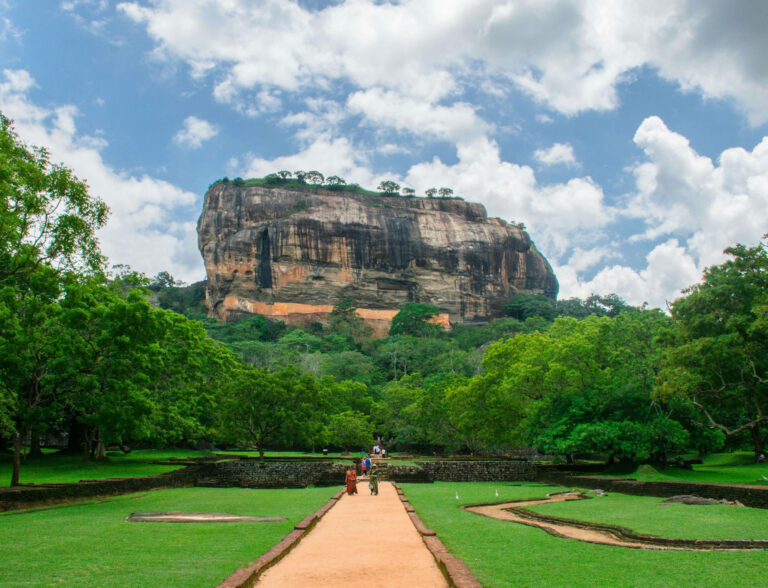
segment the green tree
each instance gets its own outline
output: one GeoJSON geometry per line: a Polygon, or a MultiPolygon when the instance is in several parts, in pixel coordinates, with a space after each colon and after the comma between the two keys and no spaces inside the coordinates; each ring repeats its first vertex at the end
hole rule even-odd
{"type": "Polygon", "coordinates": [[[0,114],[0,214],[0,284],[17,284],[43,264],[60,269],[98,269],[103,261],[95,234],[106,222],[108,209],[104,202],[90,195],[85,183],[77,179],[69,168],[51,163],[49,153],[44,148],[29,148],[18,139],[8,118],[0,114]]]}
{"type": "Polygon", "coordinates": [[[438,193],[441,197],[445,198],[450,196],[453,195],[453,190],[450,188],[445,187],[441,187],[438,191],[438,193]]]}
{"type": "Polygon", "coordinates": [[[108,209],[102,201],[90,195],[86,185],[75,177],[69,168],[52,164],[45,148],[29,148],[18,138],[9,119],[0,113],[0,319],[5,324],[0,333],[0,346],[17,357],[2,362],[0,378],[0,423],[13,423],[15,455],[12,478],[15,485],[20,476],[18,458],[26,427],[40,428],[38,407],[45,405],[43,388],[49,389],[48,361],[57,355],[49,350],[52,343],[50,316],[55,311],[62,272],[73,270],[93,271],[99,269],[103,261],[95,234],[106,221],[108,209]]]}
{"type": "Polygon", "coordinates": [[[377,376],[374,366],[370,358],[360,352],[354,351],[344,351],[337,353],[330,353],[322,355],[322,374],[332,376],[336,381],[352,380],[369,386],[375,383],[377,376]]]}
{"type": "Polygon", "coordinates": [[[22,295],[14,288],[7,286],[0,289],[0,386],[0,423],[6,431],[13,434],[13,462],[11,486],[19,485],[21,448],[29,432],[34,438],[45,432],[56,414],[60,403],[61,380],[60,375],[61,359],[70,353],[68,335],[63,330],[60,318],[60,308],[56,302],[59,292],[58,273],[46,266],[40,266],[37,271],[25,276],[29,290],[22,295]]]}
{"type": "Polygon", "coordinates": [[[322,343],[322,339],[301,329],[294,329],[282,337],[279,342],[281,346],[304,353],[309,353],[318,350],[322,343]]]}
{"type": "Polygon", "coordinates": [[[378,416],[377,431],[384,434],[384,436],[393,438],[396,445],[401,447],[406,446],[414,447],[421,441],[418,430],[409,413],[408,408],[416,402],[422,393],[423,379],[420,374],[403,375],[398,381],[391,381],[382,388],[382,409],[378,416]]]}
{"type": "Polygon", "coordinates": [[[765,319],[768,302],[768,252],[764,241],[751,248],[740,244],[724,250],[732,259],[706,270],[701,283],[690,288],[685,295],[672,303],[671,312],[676,328],[668,333],[668,348],[664,371],[659,378],[659,398],[682,397],[698,409],[705,425],[719,429],[729,438],[746,430],[750,436],[756,457],[764,452],[764,440],[761,430],[768,419],[768,330],[765,319]]]}
{"type": "Polygon", "coordinates": [[[528,318],[538,316],[550,321],[554,319],[556,315],[555,301],[545,296],[538,294],[526,294],[520,293],[511,298],[504,308],[506,313],[516,319],[523,321],[528,318]]]}
{"type": "Polygon", "coordinates": [[[381,181],[377,189],[387,194],[395,194],[399,193],[400,189],[400,185],[392,180],[381,181]]]}
{"type": "Polygon", "coordinates": [[[278,444],[291,444],[307,438],[307,430],[312,430],[318,399],[316,383],[310,375],[299,376],[295,369],[287,369],[271,374],[264,369],[259,370],[245,366],[237,374],[222,400],[220,434],[227,440],[242,444],[252,444],[262,457],[267,446],[278,444]]]}
{"type": "Polygon", "coordinates": [[[400,335],[425,336],[431,336],[439,332],[442,326],[431,323],[430,320],[437,317],[439,311],[436,307],[424,304],[408,302],[401,309],[393,318],[389,332],[389,336],[400,335]]]}
{"type": "Polygon", "coordinates": [[[326,442],[330,445],[339,447],[345,450],[354,450],[366,447],[370,444],[373,438],[373,426],[368,416],[360,412],[354,411],[346,411],[338,414],[331,415],[325,431],[326,442]]]}
{"type": "Polygon", "coordinates": [[[437,188],[432,188],[425,190],[425,195],[429,198],[434,198],[434,197],[438,192],[437,188]]]}
{"type": "Polygon", "coordinates": [[[335,305],[329,316],[329,326],[332,332],[344,336],[351,338],[353,340],[358,340],[371,335],[372,329],[365,324],[364,320],[357,312],[356,307],[352,298],[347,297],[335,305]]]}
{"type": "Polygon", "coordinates": [[[341,186],[346,184],[346,180],[336,175],[334,175],[329,177],[325,179],[326,184],[330,186],[341,186]]]}
{"type": "Polygon", "coordinates": [[[613,293],[603,296],[593,294],[586,298],[584,302],[584,307],[592,314],[596,316],[605,316],[614,317],[624,311],[633,310],[636,308],[629,305],[620,297],[617,294],[613,293]]]}
{"type": "Polygon", "coordinates": [[[125,295],[116,284],[106,285],[98,277],[88,280],[79,280],[68,283],[63,302],[63,320],[71,332],[71,356],[67,386],[72,416],[84,429],[83,457],[103,457],[105,444],[129,441],[149,439],[153,416],[157,409],[153,395],[154,382],[159,378],[163,365],[162,341],[167,325],[163,320],[164,312],[153,309],[140,290],[131,290],[125,295]]]}
{"type": "Polygon", "coordinates": [[[315,185],[319,185],[323,183],[325,179],[322,173],[316,170],[312,170],[307,172],[304,176],[304,181],[315,185]]]}

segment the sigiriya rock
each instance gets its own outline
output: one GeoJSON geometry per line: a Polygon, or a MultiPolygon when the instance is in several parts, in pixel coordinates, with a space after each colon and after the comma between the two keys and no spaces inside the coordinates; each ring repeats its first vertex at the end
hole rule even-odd
{"type": "Polygon", "coordinates": [[[502,315],[505,303],[517,292],[541,294],[555,298],[559,285],[547,260],[537,251],[527,232],[498,218],[489,218],[483,205],[454,198],[421,198],[307,187],[239,186],[218,181],[207,191],[198,225],[199,246],[207,271],[207,300],[212,316],[229,321],[250,312],[298,324],[324,321],[335,304],[348,297],[353,299],[359,313],[378,335],[385,335],[392,318],[407,301],[433,305],[440,310],[440,322],[449,327],[449,323],[486,320],[502,315]]]}

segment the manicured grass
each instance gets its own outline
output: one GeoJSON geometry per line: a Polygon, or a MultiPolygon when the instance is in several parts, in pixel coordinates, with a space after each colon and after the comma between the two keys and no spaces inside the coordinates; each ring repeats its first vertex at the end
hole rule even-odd
{"type": "MultiPolygon", "coordinates": [[[[149,461],[169,459],[171,457],[183,458],[202,454],[200,452],[181,450],[162,451],[154,450],[137,450],[125,455],[111,452],[106,460],[92,461],[84,463],[81,456],[68,454],[46,454],[39,458],[27,458],[22,461],[20,471],[20,479],[21,483],[34,484],[76,482],[84,479],[98,479],[122,477],[137,477],[155,475],[178,469],[184,465],[153,465],[149,461]]],[[[12,469],[11,457],[9,453],[0,455],[0,486],[6,486],[10,484],[12,469]]]]}
{"type": "Polygon", "coordinates": [[[658,471],[646,466],[641,466],[626,476],[645,481],[666,481],[673,480],[712,483],[729,484],[768,485],[768,462],[756,464],[752,462],[752,454],[743,452],[724,454],[716,454],[706,457],[703,464],[694,464],[691,470],[679,468],[669,468],[658,471]]]}
{"type": "Polygon", "coordinates": [[[253,561],[288,533],[300,519],[322,506],[337,488],[314,488],[299,490],[270,490],[191,488],[164,490],[118,497],[99,502],[73,504],[44,510],[0,514],[0,586],[120,586],[208,587],[218,583],[237,569],[253,561]],[[189,523],[173,524],[124,522],[131,512],[154,512],[158,511],[223,512],[245,515],[286,517],[288,521],[280,523],[189,523]]]}
{"type": "MultiPolygon", "coordinates": [[[[554,537],[537,528],[483,517],[457,508],[459,504],[541,497],[555,489],[534,485],[514,486],[508,483],[437,483],[433,484],[402,484],[405,493],[427,526],[434,529],[453,554],[463,559],[485,587],[526,586],[730,586],[764,585],[766,581],[766,563],[768,555],[764,552],[685,552],[632,549],[592,544],[554,537]]],[[[694,509],[680,521],[690,519],[690,527],[700,529],[713,511],[694,509]]],[[[757,521],[768,522],[768,511],[745,509],[757,521]]],[[[644,508],[645,516],[652,517],[664,508],[644,508]]]]}
{"type": "Polygon", "coordinates": [[[591,499],[526,507],[533,511],[552,516],[625,527],[639,533],[672,538],[699,539],[755,539],[768,540],[768,510],[720,505],[695,506],[676,503],[662,503],[663,498],[624,495],[611,492],[608,496],[591,499]]]}

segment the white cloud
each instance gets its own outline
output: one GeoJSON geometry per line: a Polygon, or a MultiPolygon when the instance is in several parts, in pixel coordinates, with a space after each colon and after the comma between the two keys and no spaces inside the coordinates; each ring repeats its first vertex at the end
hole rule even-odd
{"type": "Polygon", "coordinates": [[[189,116],[183,121],[183,126],[174,137],[174,142],[179,145],[191,149],[196,149],[202,146],[202,143],[216,136],[219,132],[217,128],[209,122],[198,118],[194,116],[189,116]]]}
{"type": "Polygon", "coordinates": [[[593,293],[607,294],[616,293],[629,303],[635,305],[640,305],[647,302],[651,307],[666,308],[667,303],[672,301],[679,296],[682,290],[699,281],[702,273],[692,258],[676,240],[672,239],[655,247],[646,257],[646,267],[639,271],[624,265],[616,265],[603,268],[591,280],[585,281],[580,279],[575,268],[571,266],[554,267],[560,283],[560,298],[578,297],[583,298],[593,293]]]}
{"type": "Polygon", "coordinates": [[[547,165],[565,164],[574,166],[578,165],[572,146],[567,143],[555,143],[548,149],[539,149],[534,152],[534,158],[542,164],[547,165]]]}
{"type": "MultiPolygon", "coordinates": [[[[6,41],[10,39],[18,40],[21,38],[22,34],[21,30],[17,28],[9,18],[2,16],[4,17],[0,17],[0,41],[6,41]]],[[[0,3],[0,9],[4,8],[0,3]]]]}
{"type": "Polygon", "coordinates": [[[611,222],[614,212],[605,202],[602,190],[591,178],[574,178],[563,184],[538,185],[533,169],[501,160],[497,143],[481,138],[458,146],[458,163],[448,166],[438,159],[413,165],[406,176],[406,181],[421,191],[431,186],[445,186],[453,188],[456,195],[464,195],[484,203],[490,215],[525,223],[535,237],[538,247],[551,256],[558,256],[564,253],[574,239],[579,239],[582,245],[591,245],[602,236],[602,229],[611,222]]]}
{"type": "Polygon", "coordinates": [[[102,159],[101,151],[107,144],[103,138],[79,135],[76,124],[77,109],[69,104],[52,109],[38,106],[31,101],[26,93],[34,84],[32,77],[24,70],[4,70],[5,81],[0,84],[0,110],[15,121],[15,128],[22,140],[31,145],[43,146],[48,149],[54,162],[61,162],[72,169],[77,176],[87,181],[91,194],[101,198],[110,206],[111,214],[107,226],[98,233],[102,249],[112,263],[123,263],[151,275],[166,269],[179,279],[190,281],[201,279],[205,273],[200,257],[192,258],[188,249],[196,237],[193,223],[174,224],[173,218],[179,214],[189,217],[197,200],[197,196],[165,181],[146,175],[138,176],[114,169],[102,159]]]}
{"type": "Polygon", "coordinates": [[[362,114],[365,121],[374,125],[392,128],[402,132],[406,132],[435,139],[457,142],[464,141],[487,134],[492,127],[477,116],[474,108],[466,103],[455,103],[450,106],[433,105],[428,102],[407,97],[392,91],[385,91],[380,88],[373,88],[368,90],[353,93],[348,97],[347,108],[353,113],[362,114]]]}
{"type": "Polygon", "coordinates": [[[335,80],[349,81],[354,91],[380,88],[433,105],[461,92],[465,84],[501,93],[500,80],[505,79],[552,109],[570,115],[587,110],[605,110],[617,107],[617,86],[639,67],[649,66],[687,91],[696,91],[707,97],[732,99],[755,124],[768,120],[768,37],[764,33],[767,9],[762,2],[740,2],[737,7],[714,0],[647,0],[641,3],[609,2],[602,0],[477,0],[471,3],[441,0],[415,0],[399,3],[384,3],[371,0],[350,0],[312,11],[292,2],[235,0],[213,2],[201,0],[157,0],[148,7],[137,2],[121,2],[117,7],[128,17],[144,26],[156,44],[156,54],[188,63],[194,75],[210,74],[215,78],[217,99],[232,102],[240,92],[274,86],[288,91],[335,88],[335,80]]]}
{"type": "Polygon", "coordinates": [[[258,177],[284,169],[291,171],[301,170],[317,170],[325,174],[337,175],[345,178],[348,183],[358,183],[363,186],[377,185],[375,175],[368,169],[369,161],[367,155],[345,138],[329,140],[326,136],[317,139],[301,151],[293,154],[272,159],[266,159],[255,156],[248,157],[244,166],[243,175],[249,177],[258,177]]]}
{"type": "Polygon", "coordinates": [[[586,250],[577,246],[573,248],[567,263],[568,267],[577,272],[584,271],[597,265],[605,259],[616,255],[606,246],[602,246],[591,248],[586,250]]]}
{"type": "Polygon", "coordinates": [[[768,137],[764,139],[750,152],[742,148],[733,148],[722,152],[717,165],[694,151],[685,137],[668,129],[660,117],[648,117],[638,128],[634,140],[644,151],[649,160],[635,167],[637,192],[625,212],[630,216],[644,220],[648,228],[641,238],[654,239],[668,235],[687,239],[687,246],[700,267],[722,262],[724,248],[737,242],[756,243],[768,229],[768,137]]]}
{"type": "Polygon", "coordinates": [[[768,136],[750,151],[742,148],[726,149],[716,163],[694,151],[687,138],[670,130],[659,117],[648,117],[638,128],[634,140],[648,158],[633,169],[637,189],[618,216],[642,220],[648,229],[628,239],[635,244],[663,239],[646,257],[646,268],[639,270],[623,265],[604,267],[590,280],[584,280],[579,273],[584,269],[576,254],[564,265],[556,266],[562,297],[587,295],[592,292],[615,292],[636,305],[645,301],[660,307],[680,295],[680,291],[699,281],[704,268],[724,261],[723,249],[736,243],[752,245],[758,242],[768,228],[768,136]]]}

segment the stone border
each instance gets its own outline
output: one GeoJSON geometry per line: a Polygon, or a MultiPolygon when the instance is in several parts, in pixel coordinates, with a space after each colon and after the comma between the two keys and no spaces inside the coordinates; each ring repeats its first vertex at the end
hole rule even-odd
{"type": "Polygon", "coordinates": [[[332,496],[328,502],[314,513],[307,516],[297,523],[292,531],[265,553],[247,567],[238,569],[221,583],[217,584],[215,588],[252,588],[262,573],[274,565],[289,553],[331,508],[336,505],[345,492],[341,490],[332,496]]]}
{"type": "MultiPolygon", "coordinates": [[[[768,550],[768,540],[720,539],[722,540],[671,538],[641,534],[624,527],[547,515],[526,509],[523,505],[503,509],[511,512],[528,521],[519,523],[536,527],[556,537],[572,540],[575,539],[563,535],[555,530],[542,525],[551,524],[562,525],[612,534],[621,540],[638,543],[654,547],[664,547],[685,550],[698,551],[768,550]]],[[[459,506],[463,511],[475,507],[500,505],[513,503],[540,502],[542,498],[528,498],[512,501],[508,500],[470,504],[459,506]]],[[[593,499],[586,495],[573,500],[593,499]]],[[[623,547],[639,549],[643,547],[623,545],[623,547]]],[[[593,543],[587,539],[582,542],[593,543]]]]}
{"type": "Polygon", "coordinates": [[[424,543],[436,561],[439,568],[446,578],[450,586],[456,588],[482,588],[482,584],[478,581],[463,561],[459,558],[453,556],[436,534],[434,530],[427,528],[405,496],[399,484],[392,482],[398,496],[414,526],[421,536],[424,543]]]}

